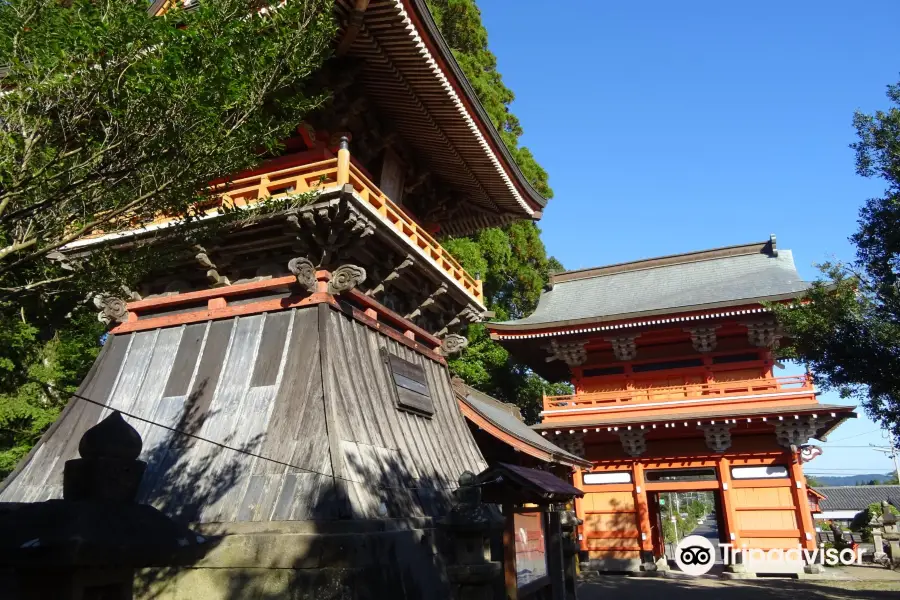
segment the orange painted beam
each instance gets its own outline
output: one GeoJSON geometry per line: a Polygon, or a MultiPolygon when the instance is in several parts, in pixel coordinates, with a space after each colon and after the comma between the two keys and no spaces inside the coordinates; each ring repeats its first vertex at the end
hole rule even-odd
{"type": "Polygon", "coordinates": [[[689,491],[715,490],[719,487],[717,481],[687,481],[683,482],[650,482],[646,483],[646,490],[653,492],[666,492],[689,491]]]}
{"type": "Polygon", "coordinates": [[[149,310],[155,311],[215,298],[235,296],[266,291],[296,284],[296,276],[285,276],[261,281],[233,285],[224,287],[180,293],[175,295],[165,296],[130,302],[126,305],[129,311],[138,313],[149,310]]]}
{"type": "MultiPolygon", "coordinates": [[[[585,511],[582,498],[576,497],[574,500],[575,517],[583,522],[585,521],[585,511]]],[[[573,475],[573,483],[574,487],[584,490],[583,473],[581,466],[576,466],[573,475]]],[[[578,536],[579,546],[582,551],[586,551],[587,549],[584,526],[584,522],[576,528],[576,533],[578,536]]]]}
{"type": "Polygon", "coordinates": [[[800,461],[800,451],[794,453],[790,468],[792,494],[797,514],[797,522],[801,530],[798,534],[801,536],[801,541],[808,550],[815,550],[816,540],[816,534],[809,506],[806,481],[800,461]]]}
{"type": "Polygon", "coordinates": [[[650,526],[648,502],[647,497],[647,491],[644,479],[643,465],[636,461],[633,465],[634,499],[637,516],[637,522],[640,532],[639,538],[642,551],[652,551],[651,526],[650,526]]]}
{"type": "Polygon", "coordinates": [[[210,308],[172,315],[164,315],[127,321],[112,329],[111,333],[118,334],[179,325],[260,313],[278,311],[304,306],[326,303],[337,307],[337,303],[331,295],[316,293],[308,296],[295,296],[267,300],[234,306],[227,306],[223,308],[210,308]]]}
{"type": "Polygon", "coordinates": [[[640,531],[636,530],[623,530],[619,531],[613,530],[607,530],[605,531],[594,531],[587,534],[587,538],[592,539],[613,539],[636,538],[640,537],[640,531]]]}
{"type": "Polygon", "coordinates": [[[792,484],[790,479],[786,478],[782,478],[780,479],[757,479],[735,480],[734,479],[732,487],[736,489],[741,488],[767,488],[790,487],[792,484]]]}
{"type": "Polygon", "coordinates": [[[730,469],[730,462],[728,458],[722,457],[719,461],[717,469],[720,484],[721,484],[719,492],[723,511],[727,538],[735,546],[739,545],[740,538],[742,534],[737,530],[737,519],[734,501],[732,497],[732,483],[730,469]]]}
{"type": "Polygon", "coordinates": [[[586,510],[585,513],[588,514],[634,514],[636,510],[632,509],[611,509],[609,510],[586,510]]]}
{"type": "Polygon", "coordinates": [[[782,538],[801,537],[801,533],[799,529],[787,529],[783,530],[741,530],[741,537],[746,538],[782,538]]]}
{"type": "Polygon", "coordinates": [[[635,487],[631,484],[583,484],[583,486],[575,486],[584,491],[591,493],[614,492],[632,492],[635,487]]]}

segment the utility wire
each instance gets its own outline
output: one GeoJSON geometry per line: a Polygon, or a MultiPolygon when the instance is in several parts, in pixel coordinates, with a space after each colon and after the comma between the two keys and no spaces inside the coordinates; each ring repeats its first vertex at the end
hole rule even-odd
{"type": "MultiPolygon", "coordinates": [[[[172,427],[111,406],[107,404],[87,397],[77,393],[70,393],[60,389],[53,385],[30,377],[24,378],[60,394],[68,395],[75,398],[119,413],[123,415],[167,430],[177,434],[215,445],[216,446],[242,454],[309,473],[357,484],[363,485],[363,482],[356,481],[348,478],[321,472],[299,466],[250,451],[236,447],[195,434],[172,427]]],[[[454,490],[463,486],[451,487],[427,486],[387,486],[376,484],[371,486],[364,484],[368,487],[373,487],[388,490],[454,490]]],[[[494,479],[475,485],[482,486],[499,481],[499,479],[494,479]]]]}

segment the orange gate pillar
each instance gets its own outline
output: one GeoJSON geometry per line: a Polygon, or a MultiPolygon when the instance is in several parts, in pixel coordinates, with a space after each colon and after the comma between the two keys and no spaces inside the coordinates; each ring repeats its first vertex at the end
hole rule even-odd
{"type": "Polygon", "coordinates": [[[653,551],[653,544],[646,488],[644,478],[644,466],[635,460],[633,467],[634,497],[638,529],[640,538],[640,547],[642,551],[653,551]]]}
{"type": "MultiPolygon", "coordinates": [[[[577,497],[573,500],[577,519],[581,520],[582,524],[577,527],[576,534],[578,537],[580,550],[584,551],[588,550],[587,542],[585,534],[585,525],[586,521],[583,502],[583,499],[577,497]]],[[[573,476],[573,483],[576,488],[583,490],[583,473],[582,468],[576,466],[573,476]]]]}
{"type": "Polygon", "coordinates": [[[800,461],[799,451],[795,453],[791,452],[790,474],[792,491],[797,517],[798,529],[800,530],[801,544],[808,550],[815,550],[816,536],[808,501],[806,481],[800,461]]]}
{"type": "Polygon", "coordinates": [[[722,499],[721,506],[723,513],[726,531],[726,543],[731,543],[735,548],[739,547],[739,534],[732,488],[732,482],[730,468],[730,460],[723,457],[718,460],[718,469],[721,499],[722,499]]]}

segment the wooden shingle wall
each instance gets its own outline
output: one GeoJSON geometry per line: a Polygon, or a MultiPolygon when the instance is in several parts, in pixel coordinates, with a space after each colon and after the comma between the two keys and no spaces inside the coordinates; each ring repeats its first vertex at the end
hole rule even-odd
{"type": "MultiPolygon", "coordinates": [[[[312,307],[112,336],[78,393],[154,423],[125,417],[144,438],[143,460],[149,462],[138,501],[153,503],[169,515],[186,521],[221,522],[436,516],[444,513],[462,471],[480,472],[486,466],[457,406],[446,368],[322,303],[312,307]],[[431,418],[398,409],[382,348],[424,369],[436,413],[431,418]],[[214,444],[183,433],[218,442],[214,444]]],[[[110,410],[73,398],[57,422],[0,490],[0,502],[32,502],[62,497],[62,472],[65,461],[76,457],[80,436],[110,410]]]]}

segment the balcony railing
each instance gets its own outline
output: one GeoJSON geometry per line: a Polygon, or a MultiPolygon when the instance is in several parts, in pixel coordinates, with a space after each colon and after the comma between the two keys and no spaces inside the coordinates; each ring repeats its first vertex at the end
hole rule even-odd
{"type": "MultiPolygon", "coordinates": [[[[337,157],[310,163],[290,166],[235,179],[219,187],[221,193],[203,204],[201,211],[207,215],[217,214],[223,207],[248,208],[267,199],[312,192],[336,191],[346,184],[351,185],[359,198],[402,236],[406,238],[440,269],[460,284],[467,293],[480,304],[484,303],[482,282],[468,273],[450,253],[394,203],[351,162],[349,150],[340,149],[337,157]]],[[[178,218],[164,218],[153,222],[150,226],[159,227],[178,218]]]]}
{"type": "MultiPolygon", "coordinates": [[[[587,393],[571,395],[545,396],[543,401],[544,411],[556,411],[569,409],[605,409],[609,407],[633,408],[638,409],[644,404],[691,399],[706,399],[738,397],[795,392],[813,394],[813,385],[807,375],[798,375],[775,378],[689,384],[680,386],[652,387],[587,393]]],[[[590,410],[580,410],[581,414],[590,410]]]]}

